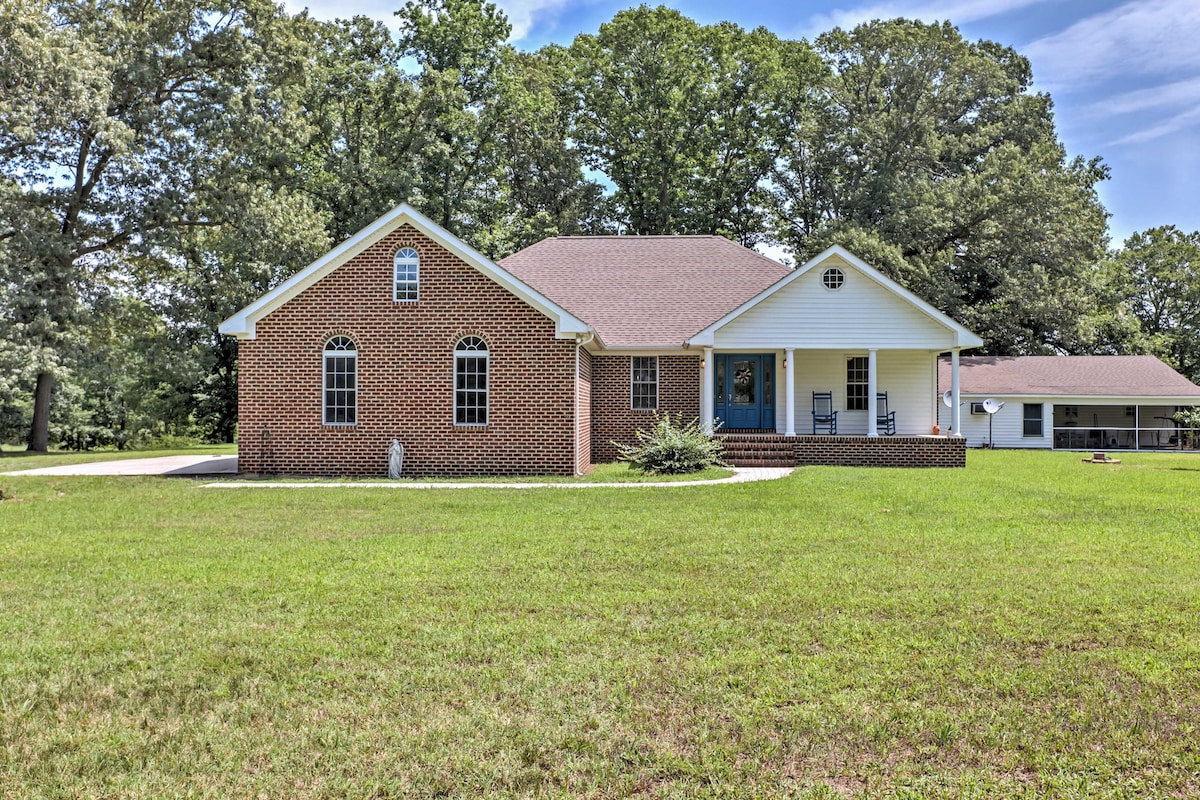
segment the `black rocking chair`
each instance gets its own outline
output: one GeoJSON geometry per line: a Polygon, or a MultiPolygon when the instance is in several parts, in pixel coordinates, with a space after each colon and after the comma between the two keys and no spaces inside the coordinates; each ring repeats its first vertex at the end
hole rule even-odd
{"type": "Polygon", "coordinates": [[[876,412],[876,421],[877,431],[886,435],[893,435],[896,433],[895,410],[889,413],[888,406],[887,392],[881,392],[876,395],[877,399],[876,412]]]}
{"type": "Polygon", "coordinates": [[[837,412],[833,410],[832,392],[813,392],[813,434],[822,433],[837,434],[837,412]]]}

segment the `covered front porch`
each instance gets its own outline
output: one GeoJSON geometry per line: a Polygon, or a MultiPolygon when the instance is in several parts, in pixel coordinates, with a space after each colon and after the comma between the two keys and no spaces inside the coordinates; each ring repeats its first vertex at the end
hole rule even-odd
{"type": "Polygon", "coordinates": [[[863,437],[930,436],[950,432],[937,430],[937,351],[902,348],[782,348],[770,350],[727,351],[705,346],[701,363],[701,420],[707,430],[731,434],[776,434],[788,437],[809,436],[863,437]]]}
{"type": "MultiPolygon", "coordinates": [[[[908,465],[923,448],[962,449],[959,434],[959,351],[982,344],[979,337],[842,248],[833,247],[687,340],[685,346],[702,350],[701,420],[708,430],[724,432],[729,443],[743,443],[730,437],[752,435],[755,430],[787,438],[799,463],[908,465]],[[948,432],[938,429],[937,357],[950,351],[953,363],[953,419],[948,432]]],[[[966,458],[954,457],[957,466],[966,458]]]]}
{"type": "Polygon", "coordinates": [[[965,439],[937,433],[936,352],[919,350],[869,348],[861,350],[787,348],[756,352],[723,352],[707,347],[701,362],[702,388],[702,421],[723,439],[729,464],[748,467],[786,467],[804,465],[906,467],[965,467],[965,439]]]}

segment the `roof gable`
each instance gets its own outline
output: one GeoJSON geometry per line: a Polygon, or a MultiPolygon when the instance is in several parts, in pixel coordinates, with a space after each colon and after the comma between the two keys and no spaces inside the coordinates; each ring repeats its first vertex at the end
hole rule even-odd
{"type": "MultiPolygon", "coordinates": [[[[925,326],[946,334],[945,342],[929,342],[929,346],[944,346],[948,349],[974,347],[982,344],[982,340],[975,334],[840,246],[834,245],[730,311],[688,339],[690,345],[714,345],[718,331],[755,313],[755,308],[768,312],[768,306],[800,302],[797,290],[811,292],[809,285],[818,279],[817,268],[836,266],[850,269],[867,280],[872,288],[895,300],[906,311],[912,312],[925,326]]],[[[843,343],[852,347],[860,344],[843,337],[843,343]]],[[[840,332],[845,333],[844,326],[839,325],[840,332]]]]}
{"type": "Polygon", "coordinates": [[[254,339],[256,322],[265,317],[401,226],[410,225],[467,264],[473,267],[555,322],[556,334],[561,337],[594,332],[586,323],[546,297],[407,204],[402,203],[367,226],[220,324],[218,332],[244,339],[254,339]]]}

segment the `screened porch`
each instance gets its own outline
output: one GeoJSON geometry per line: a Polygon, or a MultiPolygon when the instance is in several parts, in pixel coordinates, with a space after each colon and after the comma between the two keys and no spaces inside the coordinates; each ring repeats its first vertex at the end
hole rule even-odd
{"type": "Polygon", "coordinates": [[[1055,404],[1053,408],[1052,436],[1054,449],[1075,450],[1194,450],[1200,441],[1200,429],[1188,429],[1174,419],[1174,415],[1185,407],[1170,405],[1111,405],[1055,404]]]}

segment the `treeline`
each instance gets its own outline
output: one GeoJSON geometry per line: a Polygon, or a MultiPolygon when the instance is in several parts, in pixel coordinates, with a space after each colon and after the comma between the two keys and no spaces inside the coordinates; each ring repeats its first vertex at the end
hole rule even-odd
{"type": "Polygon", "coordinates": [[[510,24],[494,6],[474,0],[422,0],[398,10],[399,36],[365,16],[329,24],[286,12],[267,0],[7,0],[0,16],[0,440],[72,446],[131,445],[177,436],[228,442],[236,427],[236,347],[215,331],[219,321],[403,199],[493,258],[555,234],[721,234],[742,243],[782,245],[800,260],[839,241],[982,335],[991,353],[1156,352],[1190,376],[1200,377],[1196,320],[1200,311],[1200,237],[1165,228],[1137,235],[1117,255],[1107,252],[1107,215],[1095,192],[1107,171],[1099,159],[1069,158],[1056,134],[1050,97],[1031,91],[1030,63],[1010,47],[964,40],[955,27],[896,20],[825,33],[810,44],[726,23],[706,27],[663,7],[630,9],[568,46],[523,53],[507,44],[510,24]]]}

